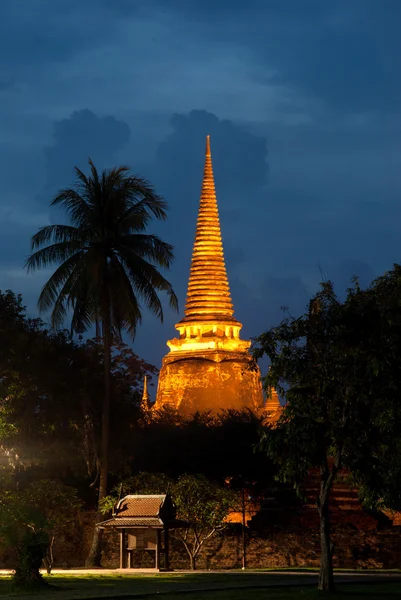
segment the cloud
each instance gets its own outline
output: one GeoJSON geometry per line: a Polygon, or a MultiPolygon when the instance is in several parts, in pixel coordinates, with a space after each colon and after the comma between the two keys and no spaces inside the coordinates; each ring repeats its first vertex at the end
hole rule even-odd
{"type": "MultiPolygon", "coordinates": [[[[136,172],[147,177],[170,204],[169,221],[152,225],[152,232],[175,244],[177,259],[170,275],[183,309],[202,178],[205,134],[210,134],[228,273],[239,318],[244,321],[244,332],[257,333],[282,314],[279,307],[286,303],[294,313],[302,304],[305,289],[311,294],[321,277],[317,265],[342,288],[355,270],[366,279],[387,269],[399,256],[401,165],[400,71],[399,0],[339,0],[333,3],[316,0],[251,0],[245,3],[228,1],[139,0],[1,0],[0,5],[0,193],[3,203],[3,227],[0,232],[1,268],[19,269],[29,249],[29,239],[39,224],[49,222],[48,204],[55,190],[74,181],[73,165],[85,168],[90,155],[100,168],[127,162],[136,172]]],[[[158,363],[177,318],[168,311],[164,328],[149,316],[138,334],[138,349],[158,363]]]]}
{"type": "MultiPolygon", "coordinates": [[[[204,47],[219,40],[220,45],[231,45],[236,48],[236,55],[248,55],[248,62],[253,68],[253,80],[271,89],[276,85],[284,89],[294,88],[307,97],[320,100],[337,111],[398,110],[401,98],[401,82],[398,75],[401,65],[401,39],[398,32],[401,15],[401,5],[399,0],[388,0],[381,4],[374,0],[338,0],[334,3],[317,0],[275,0],[267,2],[263,0],[251,0],[247,3],[206,0],[197,4],[179,0],[171,0],[168,5],[170,13],[192,37],[202,40],[204,47]]],[[[165,3],[161,0],[151,0],[150,5],[156,10],[165,12],[165,3]]]]}
{"type": "MultiPolygon", "coordinates": [[[[0,287],[14,287],[15,291],[24,291],[28,296],[26,301],[33,310],[36,302],[37,295],[47,276],[43,271],[28,278],[23,268],[26,259],[30,252],[30,238],[42,226],[49,224],[55,216],[58,221],[65,222],[67,216],[59,211],[50,211],[49,204],[52,196],[56,189],[67,186],[74,181],[73,165],[78,165],[86,170],[88,157],[91,156],[99,168],[114,166],[113,159],[129,140],[131,131],[126,123],[111,116],[98,116],[88,110],[74,112],[70,118],[54,122],[52,145],[41,150],[29,147],[21,131],[21,137],[15,136],[14,145],[7,142],[0,144],[0,155],[4,157],[0,164],[0,189],[3,201],[0,211],[0,287]]],[[[24,127],[36,132],[31,123],[22,119],[17,124],[22,131],[24,127]]]]}
{"type": "Polygon", "coordinates": [[[99,117],[89,110],[84,110],[76,111],[67,119],[63,119],[54,123],[53,144],[44,149],[46,168],[46,187],[52,189],[68,185],[74,178],[73,169],[74,165],[87,170],[88,157],[92,159],[99,170],[113,166],[109,163],[115,156],[128,142],[130,138],[130,130],[127,124],[111,116],[99,117]]]}
{"type": "Polygon", "coordinates": [[[184,170],[187,181],[191,177],[199,177],[204,155],[204,142],[206,135],[211,134],[212,153],[218,167],[215,174],[216,183],[223,189],[231,192],[233,188],[237,190],[267,185],[267,145],[265,137],[252,134],[232,121],[224,119],[219,119],[216,115],[205,110],[193,110],[188,114],[174,114],[171,120],[172,133],[160,143],[157,153],[157,157],[166,174],[172,171],[172,166],[175,162],[183,175],[184,170]]]}
{"type": "Polygon", "coordinates": [[[56,4],[51,0],[2,0],[0,7],[0,65],[3,73],[11,72],[16,79],[30,79],[48,63],[64,62],[76,54],[105,38],[105,34],[112,35],[114,22],[107,19],[110,4],[101,0],[86,0],[85,4],[78,0],[61,1],[56,4]],[[32,71],[33,64],[36,69],[32,71]]]}

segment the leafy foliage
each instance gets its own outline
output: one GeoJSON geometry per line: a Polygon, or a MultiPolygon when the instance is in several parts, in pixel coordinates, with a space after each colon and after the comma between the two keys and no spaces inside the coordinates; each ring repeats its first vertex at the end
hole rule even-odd
{"type": "MultiPolygon", "coordinates": [[[[298,319],[286,319],[278,326],[258,337],[255,358],[259,358],[265,354],[271,359],[271,367],[265,381],[266,386],[277,386],[288,402],[277,427],[262,436],[261,446],[279,466],[281,480],[292,482],[298,488],[312,466],[320,469],[320,489],[317,501],[321,525],[322,555],[319,585],[321,589],[332,589],[332,550],[330,546],[330,530],[328,502],[333,483],[341,467],[345,466],[369,488],[383,469],[378,463],[378,457],[389,449],[390,440],[389,433],[395,434],[400,431],[398,392],[401,383],[398,352],[401,329],[400,310],[401,277],[399,267],[375,282],[367,291],[361,290],[357,283],[348,293],[343,303],[338,299],[330,283],[325,283],[310,303],[308,312],[298,319]]],[[[383,494],[385,486],[379,486],[383,494]]]]}
{"type": "Polygon", "coordinates": [[[23,496],[25,502],[45,518],[46,522],[46,531],[48,538],[48,543],[44,559],[44,563],[49,573],[54,563],[53,548],[56,538],[60,538],[63,543],[71,532],[75,530],[77,523],[78,511],[82,506],[82,502],[77,495],[77,490],[58,481],[46,479],[38,481],[30,484],[24,491],[23,496]]]}
{"type": "Polygon", "coordinates": [[[105,514],[113,510],[118,501],[125,496],[129,494],[164,494],[171,491],[174,481],[163,473],[158,473],[140,472],[124,480],[113,488],[110,494],[103,499],[101,505],[102,514],[105,514]]]}
{"type": "Polygon", "coordinates": [[[191,474],[203,473],[207,478],[223,484],[227,478],[242,478],[248,481],[258,481],[261,485],[270,483],[276,470],[271,460],[265,455],[254,452],[254,445],[258,442],[261,425],[261,419],[249,410],[240,411],[232,410],[221,411],[217,414],[199,413],[185,418],[176,411],[170,408],[153,413],[150,419],[145,422],[138,423],[131,441],[130,452],[133,458],[131,464],[131,471],[162,472],[175,479],[184,473],[191,474]]]}
{"type": "Polygon", "coordinates": [[[15,551],[17,560],[13,582],[15,587],[31,589],[45,585],[39,570],[43,561],[47,562],[47,567],[51,569],[52,547],[55,536],[65,535],[76,517],[76,511],[81,505],[73,488],[65,486],[56,481],[43,480],[29,485],[23,490],[7,491],[0,493],[0,540],[2,545],[15,551]]]}
{"type": "Polygon", "coordinates": [[[202,475],[182,475],[173,487],[173,498],[176,505],[179,517],[189,523],[188,527],[184,529],[178,529],[177,533],[184,545],[190,559],[191,568],[196,569],[196,559],[206,541],[225,527],[225,520],[230,510],[236,506],[237,496],[229,489],[212,482],[202,475]]]}
{"type": "MultiPolygon", "coordinates": [[[[41,478],[62,477],[64,482],[78,486],[81,494],[92,500],[87,491],[88,484],[98,476],[101,427],[101,401],[103,389],[103,347],[99,340],[73,341],[68,333],[47,330],[39,319],[28,319],[21,298],[8,291],[0,294],[0,452],[3,460],[2,467],[17,475],[21,484],[41,478]]],[[[114,345],[112,354],[113,408],[111,419],[111,440],[110,469],[121,477],[128,472],[130,453],[129,447],[133,429],[139,414],[139,405],[144,373],[150,380],[157,370],[140,359],[124,344],[114,345]]]]}

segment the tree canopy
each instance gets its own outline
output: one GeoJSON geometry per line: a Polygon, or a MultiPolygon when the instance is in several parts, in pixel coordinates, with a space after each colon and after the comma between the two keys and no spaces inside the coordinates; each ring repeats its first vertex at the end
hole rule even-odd
{"type": "MultiPolygon", "coordinates": [[[[385,468],[378,460],[388,452],[392,439],[396,441],[400,431],[400,404],[398,398],[401,370],[398,356],[401,331],[400,307],[401,301],[401,270],[396,265],[393,271],[376,280],[367,290],[362,290],[357,283],[349,289],[343,302],[337,297],[331,283],[325,283],[310,303],[308,312],[297,319],[287,318],[281,324],[258,337],[256,342],[255,357],[259,358],[266,354],[272,363],[264,384],[268,387],[276,386],[287,401],[286,408],[277,426],[262,437],[261,446],[278,465],[280,478],[297,486],[303,481],[311,467],[320,467],[320,489],[317,502],[321,526],[321,545],[322,551],[319,584],[320,589],[331,589],[333,585],[328,500],[333,483],[340,469],[345,466],[353,473],[356,480],[364,483],[366,496],[378,497],[390,492],[388,479],[384,475],[385,468]]],[[[399,465],[399,458],[393,461],[399,465]]]]}
{"type": "MultiPolygon", "coordinates": [[[[40,320],[28,318],[21,297],[8,291],[0,293],[0,449],[4,467],[12,467],[22,482],[42,478],[62,477],[65,483],[78,486],[81,495],[92,503],[89,484],[97,479],[101,431],[101,402],[103,387],[103,348],[99,340],[74,341],[67,331],[48,330],[40,320]]],[[[157,370],[140,359],[125,344],[117,344],[112,351],[113,410],[111,421],[111,440],[110,469],[118,478],[127,473],[130,466],[132,431],[139,416],[139,407],[144,373],[151,379],[157,370]]]]}

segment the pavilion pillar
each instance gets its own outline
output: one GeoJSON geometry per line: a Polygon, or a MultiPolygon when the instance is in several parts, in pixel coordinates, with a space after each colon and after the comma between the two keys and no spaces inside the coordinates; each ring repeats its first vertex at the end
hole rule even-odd
{"type": "Polygon", "coordinates": [[[120,542],[120,569],[126,568],[126,558],[125,537],[125,529],[121,529],[119,532],[120,542]]]}
{"type": "Polygon", "coordinates": [[[160,555],[161,535],[161,530],[157,528],[156,533],[156,543],[155,562],[155,568],[160,571],[160,555]]]}
{"type": "Polygon", "coordinates": [[[169,551],[169,530],[167,525],[165,525],[164,530],[164,542],[165,554],[164,567],[166,571],[170,571],[169,551]]]}

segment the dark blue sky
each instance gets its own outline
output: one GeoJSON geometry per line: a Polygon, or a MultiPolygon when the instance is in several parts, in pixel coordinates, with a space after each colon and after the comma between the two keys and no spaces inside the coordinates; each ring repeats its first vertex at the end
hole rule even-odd
{"type": "MultiPolygon", "coordinates": [[[[42,225],[61,220],[62,215],[48,211],[53,191],[72,182],[74,163],[84,168],[88,155],[102,168],[127,162],[134,172],[148,177],[170,204],[169,221],[155,230],[176,247],[177,260],[170,275],[183,307],[201,183],[205,135],[210,133],[228,271],[237,318],[244,323],[244,336],[256,335],[279,321],[283,304],[295,315],[301,311],[318,284],[322,272],[344,290],[355,273],[364,285],[401,259],[401,0],[41,0],[1,0],[0,11],[0,288],[22,292],[30,313],[34,315],[37,296],[49,272],[27,277],[23,270],[31,235],[42,225]]],[[[164,326],[147,316],[133,346],[140,355],[160,366],[166,340],[176,335],[173,325],[179,318],[167,310],[164,326]]]]}

